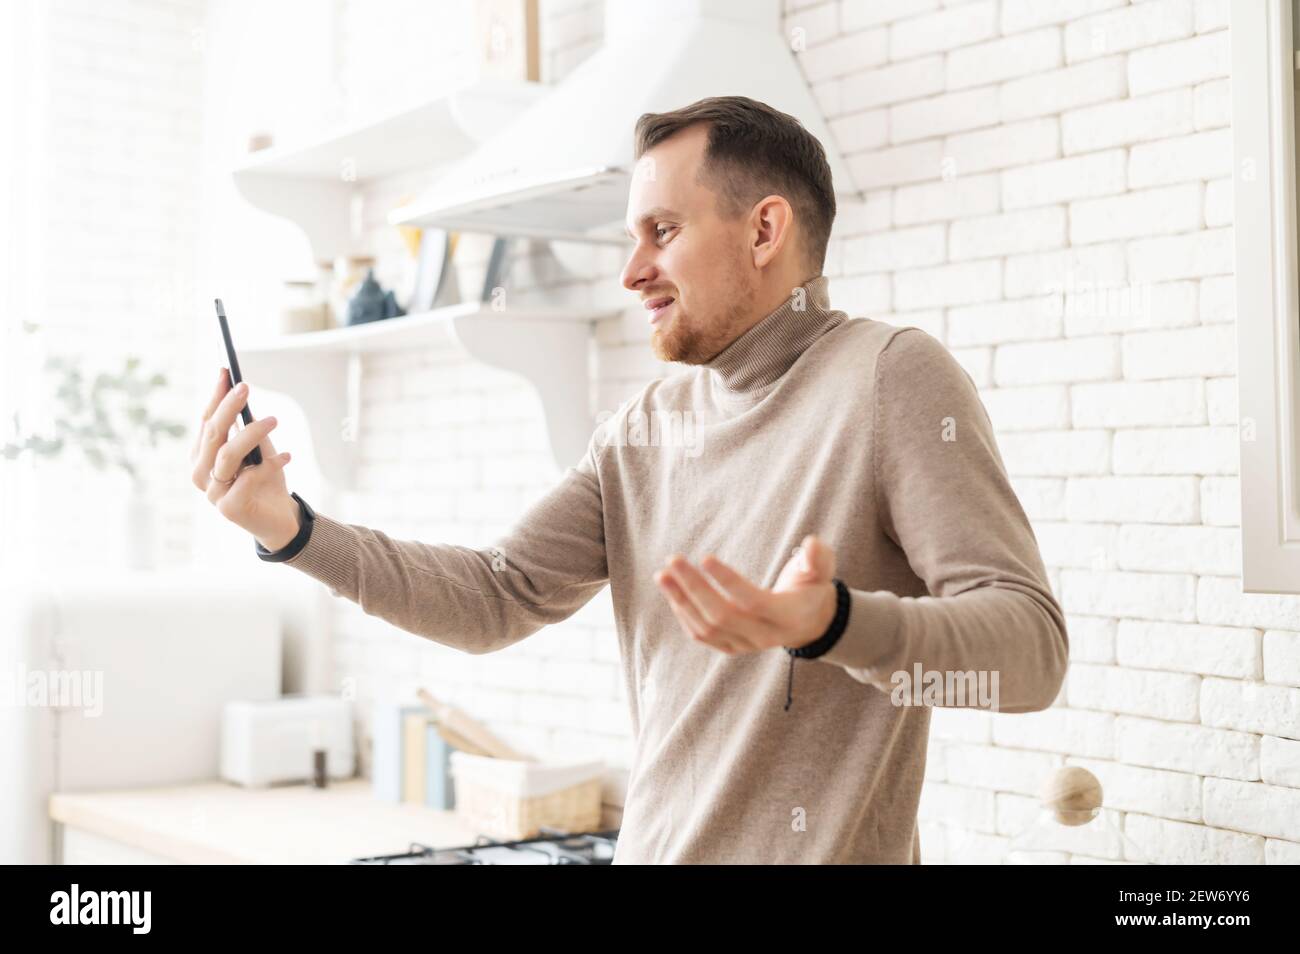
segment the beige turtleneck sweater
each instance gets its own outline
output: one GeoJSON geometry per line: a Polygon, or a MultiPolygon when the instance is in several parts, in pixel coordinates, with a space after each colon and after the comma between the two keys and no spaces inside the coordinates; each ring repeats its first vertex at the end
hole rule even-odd
{"type": "Polygon", "coordinates": [[[414,634],[475,654],[497,651],[569,616],[609,583],[636,745],[615,862],[920,863],[917,809],[926,758],[930,707],[898,702],[963,703],[920,695],[931,674],[991,674],[965,704],[1017,713],[1048,707],[1062,685],[1067,663],[1067,632],[1026,516],[1009,484],[988,417],[971,379],[944,347],[926,332],[832,311],[825,277],[818,276],[703,366],[648,384],[596,430],[586,454],[492,546],[481,548],[393,539],[379,530],[318,516],[307,546],[288,562],[370,613],[414,634]],[[838,575],[852,591],[848,627],[831,651],[817,659],[793,660],[781,649],[729,657],[684,634],[652,576],[671,552],[696,560],[710,552],[768,588],[795,547],[813,532],[835,549],[838,575]],[[903,698],[893,674],[923,677],[903,698]]]}

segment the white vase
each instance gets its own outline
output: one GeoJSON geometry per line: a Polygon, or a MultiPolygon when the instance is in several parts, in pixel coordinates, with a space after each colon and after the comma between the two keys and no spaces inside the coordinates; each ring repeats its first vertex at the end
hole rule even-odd
{"type": "Polygon", "coordinates": [[[125,568],[136,570],[150,570],[156,567],[156,506],[144,481],[137,479],[131,481],[130,489],[123,503],[120,536],[122,551],[122,563],[125,568]]]}

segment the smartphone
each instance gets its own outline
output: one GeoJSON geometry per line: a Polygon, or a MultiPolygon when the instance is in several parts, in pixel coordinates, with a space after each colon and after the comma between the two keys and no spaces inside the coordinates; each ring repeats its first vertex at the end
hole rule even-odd
{"type": "MultiPolygon", "coordinates": [[[[217,298],[214,302],[227,355],[231,383],[231,387],[238,385],[242,380],[237,358],[223,305],[221,299],[217,298]]],[[[244,465],[256,465],[262,463],[262,455],[259,446],[254,446],[244,459],[244,465]]],[[[253,419],[249,406],[246,402],[241,411],[241,415],[244,426],[251,424],[253,419]]]]}

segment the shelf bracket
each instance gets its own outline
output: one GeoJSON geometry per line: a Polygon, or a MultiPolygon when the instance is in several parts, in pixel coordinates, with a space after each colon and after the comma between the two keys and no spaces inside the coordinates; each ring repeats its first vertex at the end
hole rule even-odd
{"type": "Polygon", "coordinates": [[[591,323],[465,314],[452,320],[452,332],[468,357],[486,365],[520,375],[530,384],[542,404],[552,456],[561,471],[577,463],[585,452],[594,426],[589,392],[591,323]]]}
{"type": "Polygon", "coordinates": [[[242,196],[255,207],[291,221],[301,229],[309,241],[314,261],[333,261],[336,257],[349,253],[355,246],[352,223],[352,185],[342,180],[293,178],[288,176],[271,176],[237,172],[234,176],[235,183],[242,196]]]}
{"type": "Polygon", "coordinates": [[[285,395],[297,403],[304,413],[318,466],[326,479],[338,489],[352,489],[355,485],[358,457],[360,370],[361,354],[343,352],[315,354],[310,357],[251,351],[241,354],[240,361],[244,376],[259,388],[285,395]],[[356,385],[354,398],[352,385],[354,365],[356,385]]]}

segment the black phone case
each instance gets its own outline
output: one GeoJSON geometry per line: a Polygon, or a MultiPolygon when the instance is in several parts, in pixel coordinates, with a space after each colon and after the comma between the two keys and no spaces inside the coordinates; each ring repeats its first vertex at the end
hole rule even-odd
{"type": "MultiPolygon", "coordinates": [[[[242,380],[237,357],[232,340],[222,301],[218,297],[215,301],[215,306],[228,359],[228,366],[231,382],[231,387],[238,385],[242,380]]],[[[263,460],[260,447],[254,446],[244,459],[245,466],[261,464],[263,460]]],[[[244,426],[251,424],[253,419],[249,406],[246,402],[240,412],[244,426]]]]}

